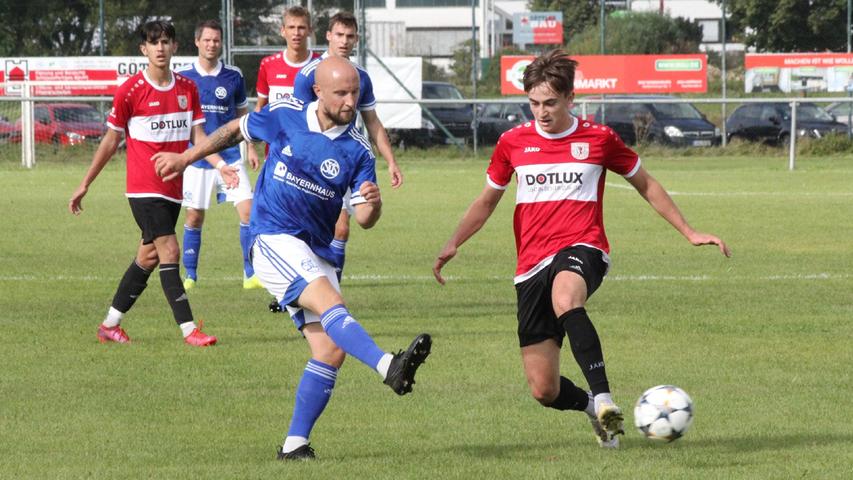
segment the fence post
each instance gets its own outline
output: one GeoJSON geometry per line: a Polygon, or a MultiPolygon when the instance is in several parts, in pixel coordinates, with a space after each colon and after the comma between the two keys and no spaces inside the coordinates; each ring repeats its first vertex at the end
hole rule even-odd
{"type": "Polygon", "coordinates": [[[792,111],[791,120],[791,125],[789,137],[789,163],[788,165],[789,171],[793,171],[795,168],[795,160],[796,144],[797,132],[796,128],[797,108],[797,103],[799,103],[795,100],[791,102],[792,111]]]}
{"type": "Polygon", "coordinates": [[[29,82],[24,81],[21,86],[21,94],[22,98],[21,111],[21,128],[22,166],[26,168],[33,168],[35,161],[35,151],[33,104],[31,97],[31,88],[29,82]]]}

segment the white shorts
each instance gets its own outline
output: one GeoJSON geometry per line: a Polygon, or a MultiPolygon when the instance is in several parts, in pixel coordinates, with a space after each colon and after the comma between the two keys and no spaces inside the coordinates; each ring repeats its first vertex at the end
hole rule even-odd
{"type": "Polygon", "coordinates": [[[340,289],[334,267],[325,260],[317,256],[306,243],[295,237],[284,234],[270,235],[262,234],[257,236],[252,248],[254,273],[271,295],[272,294],[280,304],[286,307],[295,325],[301,330],[305,324],[320,322],[320,315],[297,307],[292,306],[310,282],[325,276],[339,293],[340,289]]]}
{"type": "Polygon", "coordinates": [[[227,188],[218,170],[189,166],[185,170],[183,176],[183,207],[199,210],[207,210],[210,206],[211,198],[215,188],[218,203],[225,201],[231,202],[235,205],[243,201],[253,199],[253,194],[251,185],[242,160],[230,165],[238,170],[239,184],[236,188],[227,188]]]}

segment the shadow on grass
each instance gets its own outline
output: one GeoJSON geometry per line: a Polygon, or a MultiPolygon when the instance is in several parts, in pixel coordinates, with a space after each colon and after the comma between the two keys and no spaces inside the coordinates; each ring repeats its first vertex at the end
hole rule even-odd
{"type": "MultiPolygon", "coordinates": [[[[758,452],[768,450],[775,450],[798,449],[811,446],[818,447],[824,447],[836,444],[849,444],[853,447],[853,433],[847,434],[832,434],[796,433],[792,434],[770,435],[747,435],[730,438],[703,438],[683,443],[685,448],[707,448],[731,451],[731,453],[741,453],[758,452]]],[[[658,446],[647,442],[643,442],[634,446],[639,447],[654,448],[658,446]]]]}

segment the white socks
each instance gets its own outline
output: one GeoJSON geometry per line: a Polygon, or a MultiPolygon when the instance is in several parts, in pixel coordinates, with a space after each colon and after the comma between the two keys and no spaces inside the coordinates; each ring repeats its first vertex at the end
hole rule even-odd
{"type": "Polygon", "coordinates": [[[377,372],[382,376],[383,380],[388,377],[387,375],[393,355],[387,352],[379,361],[376,367],[377,372]]]}
{"type": "Polygon", "coordinates": [[[186,338],[197,328],[195,323],[192,321],[188,322],[186,322],[179,325],[182,331],[183,337],[186,338]]]}
{"type": "Polygon", "coordinates": [[[304,445],[308,444],[308,439],[304,437],[296,436],[287,436],[283,445],[282,450],[285,454],[286,453],[290,452],[304,445]]]}
{"type": "Polygon", "coordinates": [[[594,400],[592,395],[591,392],[587,392],[588,394],[589,401],[584,411],[591,417],[595,417],[596,415],[594,400]]]}
{"type": "Polygon", "coordinates": [[[601,393],[594,396],[594,405],[596,414],[598,412],[602,404],[614,404],[612,399],[610,393],[601,393]]]}
{"type": "Polygon", "coordinates": [[[107,315],[102,324],[107,328],[113,328],[119,325],[122,319],[124,314],[111,306],[108,311],[107,315]]]}

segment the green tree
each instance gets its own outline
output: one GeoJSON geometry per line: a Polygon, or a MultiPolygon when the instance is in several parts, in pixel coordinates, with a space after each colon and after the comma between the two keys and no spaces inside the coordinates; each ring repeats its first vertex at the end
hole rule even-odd
{"type": "Polygon", "coordinates": [[[470,85],[472,81],[472,45],[480,45],[472,40],[466,40],[458,45],[452,55],[451,70],[453,74],[452,81],[458,85],[470,85]]]}
{"type": "MultiPolygon", "coordinates": [[[[5,19],[0,26],[0,54],[8,56],[76,56],[95,55],[99,53],[98,34],[99,10],[99,0],[35,0],[23,1],[5,0],[0,2],[0,18],[5,19]]],[[[151,20],[160,19],[169,20],[175,25],[180,55],[195,55],[194,36],[195,25],[202,20],[220,17],[221,2],[217,0],[200,2],[193,0],[105,0],[105,54],[110,55],[139,55],[138,40],[135,32],[139,25],[151,20]]],[[[240,29],[239,25],[259,25],[258,18],[269,14],[278,3],[271,0],[240,0],[236,20],[237,43],[255,43],[257,29],[240,29]],[[240,38],[240,33],[248,31],[249,38],[240,38]]]]}
{"type": "MultiPolygon", "coordinates": [[[[607,20],[605,27],[606,54],[656,54],[693,53],[697,52],[702,36],[701,26],[682,18],[674,18],[651,12],[635,12],[615,17],[611,16],[607,20]]],[[[571,54],[600,54],[600,30],[597,24],[589,27],[570,41],[568,47],[571,54]]]]}
{"type": "Polygon", "coordinates": [[[729,25],[737,33],[736,37],[760,52],[844,51],[846,47],[846,0],[728,0],[729,25]]]}

